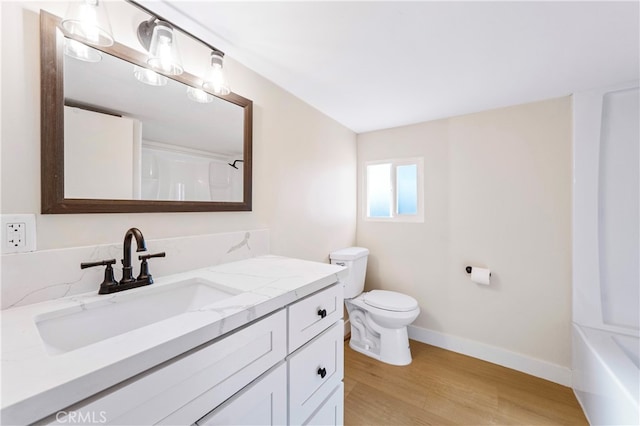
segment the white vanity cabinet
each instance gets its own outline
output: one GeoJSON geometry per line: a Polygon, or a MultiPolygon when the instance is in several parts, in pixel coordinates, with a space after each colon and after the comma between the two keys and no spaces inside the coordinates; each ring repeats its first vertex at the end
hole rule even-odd
{"type": "Polygon", "coordinates": [[[75,419],[104,418],[101,424],[130,425],[171,424],[191,424],[215,407],[223,403],[286,356],[286,309],[281,310],[228,335],[201,346],[63,410],[39,423],[48,424],[70,424],[75,419]]]}
{"type": "Polygon", "coordinates": [[[343,333],[344,327],[342,319],[343,288],[341,284],[336,284],[292,304],[287,307],[288,321],[287,328],[289,340],[288,345],[289,351],[284,363],[276,367],[251,385],[197,422],[197,426],[210,425],[273,425],[282,424],[299,425],[308,424],[339,425],[343,424],[343,333]]]}
{"type": "MultiPolygon", "coordinates": [[[[325,403],[341,387],[344,374],[343,350],[344,328],[342,317],[343,292],[342,285],[338,284],[310,296],[288,307],[289,354],[287,358],[289,393],[289,424],[296,425],[305,424],[320,411],[325,403]]],[[[330,424],[342,424],[342,415],[335,422],[330,424]]]]}
{"type": "Polygon", "coordinates": [[[342,424],[343,386],[343,356],[342,285],[338,283],[325,288],[239,329],[172,359],[64,410],[37,423],[44,424],[68,424],[74,419],[99,419],[101,424],[136,425],[162,424],[167,425],[225,425],[240,424],[263,425],[290,424],[342,424]]]}
{"type": "Polygon", "coordinates": [[[291,353],[340,320],[343,315],[343,289],[342,285],[334,285],[325,289],[308,296],[288,306],[288,353],[291,353]]]}
{"type": "Polygon", "coordinates": [[[287,377],[285,364],[281,363],[271,371],[248,386],[241,392],[195,423],[198,426],[225,425],[282,425],[287,423],[287,377]]]}
{"type": "Polygon", "coordinates": [[[325,426],[328,425],[342,425],[344,422],[344,384],[341,382],[331,395],[326,399],[319,409],[314,412],[312,416],[307,419],[304,424],[309,425],[325,426]]]}

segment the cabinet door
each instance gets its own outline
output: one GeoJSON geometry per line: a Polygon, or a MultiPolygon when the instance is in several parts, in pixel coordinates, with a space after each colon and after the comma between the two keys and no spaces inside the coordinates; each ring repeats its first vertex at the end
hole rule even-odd
{"type": "Polygon", "coordinates": [[[341,382],[343,378],[343,347],[343,321],[340,320],[329,329],[288,357],[289,387],[289,420],[291,425],[299,425],[311,416],[341,382]]]}
{"type": "Polygon", "coordinates": [[[165,425],[187,424],[192,422],[219,405],[243,388],[261,374],[284,358],[285,338],[286,334],[284,329],[283,318],[284,310],[279,312],[257,322],[220,341],[233,343],[233,350],[224,350],[224,347],[214,348],[207,356],[212,365],[208,368],[203,370],[190,380],[184,382],[178,387],[173,388],[174,395],[180,395],[182,402],[189,395],[206,388],[206,392],[201,392],[187,403],[176,404],[170,400],[165,400],[168,405],[182,406],[167,417],[161,420],[158,424],[165,425]],[[214,365],[213,360],[217,361],[214,365]]]}
{"type": "MultiPolygon", "coordinates": [[[[105,419],[102,423],[119,425],[190,424],[204,415],[242,389],[257,377],[284,359],[286,352],[286,312],[281,310],[238,331],[195,349],[70,407],[65,411],[76,411],[84,415],[91,413],[104,414],[105,419]]],[[[69,423],[67,419],[50,416],[42,424],[58,424],[69,423]]]]}
{"type": "Polygon", "coordinates": [[[344,421],[344,384],[340,383],[338,387],[334,391],[313,415],[303,423],[306,426],[334,426],[343,425],[344,421]]]}
{"type": "Polygon", "coordinates": [[[199,426],[218,425],[282,425],[287,423],[287,397],[286,368],[284,362],[235,396],[198,421],[195,424],[199,426]]]}
{"type": "Polygon", "coordinates": [[[343,285],[339,283],[330,287],[315,293],[293,304],[288,307],[289,323],[288,332],[289,340],[288,353],[292,352],[328,328],[343,316],[343,285]]]}

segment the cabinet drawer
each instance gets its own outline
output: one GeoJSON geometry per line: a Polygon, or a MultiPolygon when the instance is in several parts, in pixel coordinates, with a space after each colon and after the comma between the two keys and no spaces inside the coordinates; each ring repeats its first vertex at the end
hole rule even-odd
{"type": "Polygon", "coordinates": [[[343,377],[343,331],[344,327],[343,321],[339,320],[332,327],[288,357],[289,397],[289,424],[301,424],[312,415],[341,382],[343,377]]]}
{"type": "MultiPolygon", "coordinates": [[[[104,424],[146,425],[159,423],[170,424],[191,424],[233,395],[286,356],[286,312],[282,310],[247,327],[218,340],[173,359],[69,408],[68,411],[77,411],[81,413],[104,413],[106,420],[104,424]]],[[[66,419],[47,418],[52,423],[65,423],[66,419]]]]}
{"type": "Polygon", "coordinates": [[[340,383],[338,387],[333,392],[313,414],[309,419],[302,424],[306,426],[332,426],[343,425],[344,421],[344,384],[340,383]]]}
{"type": "Polygon", "coordinates": [[[295,303],[288,307],[288,320],[289,354],[329,327],[342,317],[343,313],[343,288],[341,283],[337,284],[313,294],[295,303]]]}
{"type": "Polygon", "coordinates": [[[283,363],[257,380],[232,398],[195,423],[198,426],[223,425],[282,425],[287,423],[287,390],[286,367],[283,363]]]}

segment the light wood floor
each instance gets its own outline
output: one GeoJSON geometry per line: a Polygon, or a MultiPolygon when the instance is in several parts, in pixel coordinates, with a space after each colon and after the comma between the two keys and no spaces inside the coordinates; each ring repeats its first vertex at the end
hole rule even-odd
{"type": "Polygon", "coordinates": [[[477,425],[488,424],[511,425],[584,425],[588,424],[571,389],[542,379],[473,358],[410,340],[413,362],[409,366],[399,367],[381,363],[352,350],[345,341],[345,406],[344,425],[477,425]]]}

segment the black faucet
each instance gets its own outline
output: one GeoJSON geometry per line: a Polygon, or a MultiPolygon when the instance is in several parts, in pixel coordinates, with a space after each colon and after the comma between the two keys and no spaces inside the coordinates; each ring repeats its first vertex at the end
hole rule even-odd
{"type": "Polygon", "coordinates": [[[149,271],[147,260],[152,258],[165,257],[165,252],[140,256],[141,264],[140,273],[137,278],[133,278],[133,269],[131,263],[131,246],[132,238],[136,238],[137,252],[142,252],[147,250],[144,238],[140,230],[136,228],[130,228],[125,234],[123,246],[123,253],[122,266],[123,274],[122,279],[118,282],[114,280],[112,266],[115,262],[115,259],[80,264],[82,269],[89,267],[100,266],[106,266],[104,282],[100,285],[99,294],[108,294],[143,286],[151,284],[155,281],[149,271]]]}
{"type": "Polygon", "coordinates": [[[123,255],[122,263],[123,267],[123,276],[120,282],[121,285],[131,284],[136,282],[136,280],[133,276],[131,261],[131,247],[132,237],[135,237],[137,246],[136,252],[147,251],[146,243],[140,230],[136,228],[130,228],[125,234],[124,238],[123,255]]]}

